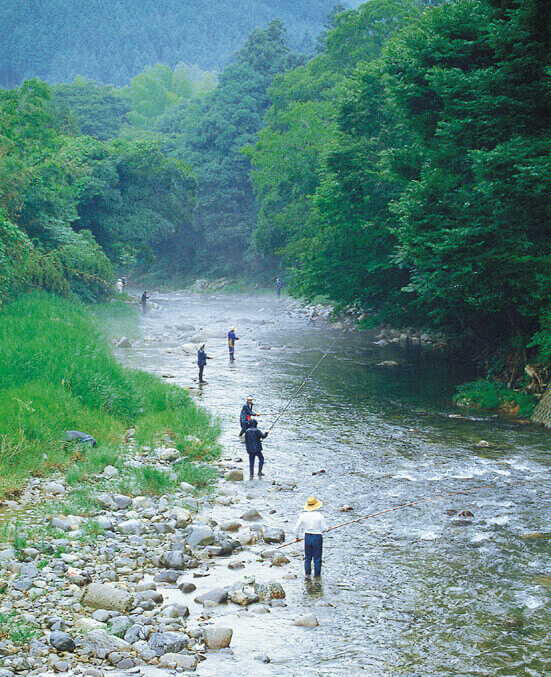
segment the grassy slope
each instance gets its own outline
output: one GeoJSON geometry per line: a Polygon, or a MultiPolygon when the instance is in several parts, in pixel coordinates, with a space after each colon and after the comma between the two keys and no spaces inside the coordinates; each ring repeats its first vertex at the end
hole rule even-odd
{"type": "Polygon", "coordinates": [[[77,447],[64,445],[64,432],[69,429],[81,430],[94,436],[101,447],[113,449],[120,443],[127,428],[136,426],[138,442],[151,445],[167,432],[180,450],[197,459],[206,459],[215,455],[217,431],[207,412],[196,407],[185,390],[164,383],[152,375],[124,368],[116,360],[101,327],[108,321],[113,326],[113,314],[128,325],[130,310],[116,303],[94,310],[79,303],[40,293],[33,293],[18,299],[0,311],[0,482],[0,492],[5,492],[19,487],[28,476],[42,474],[52,467],[70,467],[81,456],[77,447]],[[185,440],[190,433],[204,441],[198,448],[185,440]]]}

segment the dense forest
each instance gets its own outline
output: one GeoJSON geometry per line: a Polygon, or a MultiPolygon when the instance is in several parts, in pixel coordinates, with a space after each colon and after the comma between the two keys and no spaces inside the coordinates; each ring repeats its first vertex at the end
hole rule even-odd
{"type": "Polygon", "coordinates": [[[0,181],[2,296],[7,298],[20,288],[37,285],[95,296],[108,286],[112,269],[152,271],[166,278],[198,274],[284,273],[292,292],[309,298],[324,297],[339,306],[355,305],[374,323],[413,324],[445,331],[458,347],[512,384],[525,378],[523,366],[530,362],[544,380],[551,357],[550,261],[551,119],[549,63],[550,27],[543,0],[453,0],[427,3],[414,0],[371,0],[355,10],[335,9],[317,39],[312,58],[297,53],[280,20],[253,31],[218,77],[196,68],[150,64],[122,88],[78,78],[70,83],[49,85],[33,80],[0,94],[0,181]]]}
{"type": "Polygon", "coordinates": [[[149,65],[162,63],[174,68],[181,62],[207,70],[221,70],[228,64],[232,55],[242,44],[245,36],[257,27],[264,27],[277,17],[289,28],[293,50],[305,53],[311,52],[317,35],[334,3],[330,0],[309,0],[302,2],[286,0],[196,0],[189,2],[178,0],[18,0],[3,0],[0,16],[0,35],[2,43],[0,58],[0,86],[13,87],[30,78],[39,78],[51,82],[69,82],[79,75],[105,83],[123,85],[149,65]]]}

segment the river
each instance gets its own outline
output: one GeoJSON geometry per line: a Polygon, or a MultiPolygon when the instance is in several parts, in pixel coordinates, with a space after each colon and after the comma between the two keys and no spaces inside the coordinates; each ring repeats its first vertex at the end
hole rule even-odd
{"type": "MultiPolygon", "coordinates": [[[[401,365],[390,369],[373,364],[393,356],[374,352],[366,334],[346,333],[312,376],[265,443],[266,478],[245,483],[255,507],[274,510],[274,518],[288,533],[307,495],[323,498],[324,513],[331,526],[369,513],[438,494],[466,489],[476,491],[388,513],[332,532],[324,541],[324,567],[321,585],[310,585],[301,574],[300,547],[290,546],[291,563],[270,573],[285,585],[288,606],[251,619],[249,614],[227,608],[224,622],[234,627],[233,655],[212,656],[198,667],[198,675],[474,675],[534,676],[551,673],[550,435],[545,431],[498,418],[459,419],[451,401],[455,384],[470,378],[467,367],[420,353],[397,353],[401,365]],[[312,611],[321,623],[315,630],[293,627],[290,618],[312,611]],[[296,491],[277,491],[273,481],[296,484],[296,491]],[[271,657],[268,665],[254,659],[258,650],[271,657]],[[339,511],[346,503],[353,507],[351,512],[339,511]],[[490,447],[476,446],[484,439],[490,447]],[[295,572],[297,579],[281,576],[295,572]]],[[[195,386],[196,358],[181,351],[187,335],[175,327],[187,323],[206,328],[208,353],[214,357],[204,372],[209,383],[195,395],[221,421],[225,457],[242,458],[246,455],[237,435],[239,411],[247,395],[253,394],[262,427],[271,422],[338,332],[322,321],[312,326],[283,299],[175,293],[153,295],[162,308],[142,319],[142,335],[126,359],[129,364],[171,377],[170,382],[195,386]],[[223,335],[231,324],[237,328],[236,363],[230,365],[223,335]]]]}

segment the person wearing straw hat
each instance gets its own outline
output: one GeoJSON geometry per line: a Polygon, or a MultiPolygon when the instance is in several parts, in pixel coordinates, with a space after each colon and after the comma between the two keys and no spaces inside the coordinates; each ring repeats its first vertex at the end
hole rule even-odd
{"type": "Polygon", "coordinates": [[[300,536],[304,533],[304,545],[305,561],[304,563],[305,573],[308,578],[311,574],[311,566],[312,558],[314,561],[314,577],[321,577],[323,533],[328,530],[328,525],[324,517],[319,511],[323,503],[315,497],[309,496],[304,506],[304,511],[298,519],[294,527],[294,533],[296,541],[300,541],[300,536]]]}
{"type": "Polygon", "coordinates": [[[239,434],[240,438],[244,434],[249,427],[253,418],[259,415],[253,411],[253,400],[252,396],[248,396],[246,402],[241,409],[240,416],[240,420],[241,430],[239,434]]]}
{"type": "Polygon", "coordinates": [[[229,354],[229,358],[231,362],[235,361],[234,351],[235,349],[235,341],[240,339],[235,335],[235,327],[232,326],[229,331],[227,335],[228,341],[229,354]]]}

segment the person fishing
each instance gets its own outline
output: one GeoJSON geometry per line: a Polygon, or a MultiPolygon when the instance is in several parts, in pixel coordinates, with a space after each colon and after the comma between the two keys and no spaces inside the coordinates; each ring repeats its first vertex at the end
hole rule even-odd
{"type": "Polygon", "coordinates": [[[305,575],[310,578],[311,572],[311,566],[312,558],[314,561],[314,577],[321,577],[322,558],[323,532],[328,531],[328,526],[324,516],[318,511],[324,503],[311,495],[307,500],[304,506],[304,511],[299,517],[294,527],[295,542],[300,540],[301,535],[304,534],[304,552],[305,558],[304,563],[305,575]]]}
{"type": "Polygon", "coordinates": [[[199,384],[207,383],[203,379],[203,372],[204,368],[207,363],[207,360],[212,359],[212,357],[208,356],[205,351],[205,344],[202,344],[199,349],[197,357],[197,362],[199,369],[199,379],[198,377],[199,384]]]}
{"type": "Polygon", "coordinates": [[[147,301],[150,297],[147,293],[147,291],[143,291],[142,295],[141,296],[140,302],[142,309],[142,314],[146,315],[147,309],[147,301]]]}
{"type": "Polygon", "coordinates": [[[252,396],[249,396],[246,401],[245,405],[243,405],[240,415],[240,420],[241,430],[239,434],[240,438],[250,426],[253,417],[258,415],[253,410],[253,400],[252,396]]]}
{"type": "Polygon", "coordinates": [[[277,277],[276,280],[276,286],[278,300],[280,298],[282,286],[282,282],[280,277],[277,277]]]}
{"type": "Polygon", "coordinates": [[[234,350],[235,352],[235,341],[240,339],[235,335],[235,327],[231,327],[227,335],[228,339],[229,358],[231,362],[235,361],[234,350]]]}
{"type": "Polygon", "coordinates": [[[247,452],[249,456],[250,479],[254,479],[254,471],[255,459],[257,456],[259,460],[258,467],[258,476],[260,477],[264,475],[262,471],[264,463],[264,457],[262,451],[262,440],[268,436],[268,431],[264,433],[257,427],[257,421],[252,419],[249,426],[245,432],[245,441],[247,452]]]}

